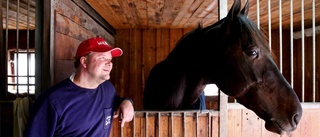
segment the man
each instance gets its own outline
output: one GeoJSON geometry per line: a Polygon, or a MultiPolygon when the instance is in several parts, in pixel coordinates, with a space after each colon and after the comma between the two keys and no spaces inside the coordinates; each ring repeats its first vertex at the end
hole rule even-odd
{"type": "Polygon", "coordinates": [[[41,137],[64,136],[77,137],[81,136],[86,137],[109,137],[112,124],[112,117],[117,117],[121,114],[121,126],[123,127],[125,122],[130,122],[134,115],[134,110],[131,99],[126,98],[122,98],[118,96],[111,82],[109,81],[112,68],[112,58],[121,56],[123,52],[120,48],[111,48],[103,38],[98,37],[96,38],[91,38],[82,42],[78,47],[75,57],[76,61],[74,65],[77,70],[73,75],[47,90],[38,97],[33,105],[28,125],[25,132],[25,137],[41,137]]]}

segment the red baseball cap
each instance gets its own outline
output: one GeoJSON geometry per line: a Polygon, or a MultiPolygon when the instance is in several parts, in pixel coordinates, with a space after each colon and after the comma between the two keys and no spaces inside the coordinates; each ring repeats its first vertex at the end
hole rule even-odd
{"type": "Polygon", "coordinates": [[[114,48],[109,46],[107,42],[102,38],[101,37],[97,37],[95,38],[91,38],[84,41],[79,45],[75,56],[75,59],[79,59],[78,58],[87,54],[91,51],[96,52],[104,52],[111,51],[112,58],[113,57],[117,57],[122,55],[123,53],[122,49],[118,48],[114,48]]]}

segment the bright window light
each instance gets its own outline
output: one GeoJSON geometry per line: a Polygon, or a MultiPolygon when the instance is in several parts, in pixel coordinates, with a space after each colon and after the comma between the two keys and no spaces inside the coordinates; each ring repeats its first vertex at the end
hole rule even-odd
{"type": "Polygon", "coordinates": [[[27,52],[20,52],[16,53],[15,51],[14,56],[14,60],[11,60],[10,70],[12,71],[7,74],[12,75],[14,76],[8,78],[8,83],[11,84],[16,84],[18,85],[9,85],[8,87],[8,91],[13,94],[19,93],[20,94],[26,93],[33,94],[35,93],[35,55],[33,51],[32,53],[31,51],[29,60],[28,62],[28,57],[27,52]],[[28,72],[29,69],[29,74],[28,72]],[[18,58],[17,56],[18,54],[18,58]]]}
{"type": "Polygon", "coordinates": [[[218,96],[218,90],[219,90],[217,86],[214,84],[207,84],[204,90],[205,96],[218,96]]]}

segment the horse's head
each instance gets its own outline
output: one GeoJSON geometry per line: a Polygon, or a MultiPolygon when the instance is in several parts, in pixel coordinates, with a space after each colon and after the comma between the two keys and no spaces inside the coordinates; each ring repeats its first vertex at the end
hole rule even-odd
{"type": "Polygon", "coordinates": [[[240,0],[235,0],[235,1],[227,16],[216,24],[202,29],[205,30],[202,35],[203,35],[204,43],[211,43],[210,45],[216,49],[213,49],[220,52],[214,55],[204,52],[209,52],[210,50],[203,51],[206,56],[213,56],[218,57],[219,66],[212,68],[215,72],[213,82],[225,93],[236,98],[237,101],[249,109],[253,110],[260,118],[264,119],[266,123],[265,126],[267,130],[280,134],[281,134],[295,130],[302,115],[302,110],[299,99],[297,97],[294,91],[280,72],[274,62],[271,54],[269,50],[265,36],[247,16],[248,8],[248,2],[240,12],[240,0]],[[219,38],[215,40],[213,39],[213,35],[219,38]]]}

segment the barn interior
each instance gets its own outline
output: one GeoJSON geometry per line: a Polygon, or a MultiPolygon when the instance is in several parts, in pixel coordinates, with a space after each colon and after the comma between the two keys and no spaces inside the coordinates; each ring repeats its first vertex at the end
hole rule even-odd
{"type": "MultiPolygon", "coordinates": [[[[234,98],[226,96],[216,88],[209,90],[206,99],[206,107],[208,111],[202,112],[195,111],[173,112],[147,112],[143,110],[142,103],[144,85],[151,69],[157,63],[165,59],[180,38],[190,31],[197,28],[200,23],[205,27],[214,23],[224,17],[233,4],[231,0],[104,0],[98,1],[94,0],[2,0],[1,5],[2,9],[1,13],[2,21],[0,40],[2,44],[0,52],[1,69],[0,80],[2,87],[0,91],[0,115],[1,123],[0,136],[11,137],[17,132],[15,128],[15,119],[18,115],[14,107],[17,102],[27,98],[27,103],[32,103],[41,92],[69,76],[75,71],[73,65],[75,52],[81,41],[98,35],[106,39],[111,46],[123,48],[124,56],[114,59],[114,66],[110,80],[114,85],[119,95],[132,98],[136,112],[137,119],[122,129],[116,124],[111,136],[231,136],[246,135],[269,136],[278,136],[264,130],[263,120],[257,118],[254,113],[238,105],[234,98]],[[186,122],[190,124],[195,126],[187,126],[186,122]],[[159,124],[161,120],[166,123],[159,124]],[[210,91],[214,95],[209,95],[210,91]]],[[[253,20],[268,38],[269,46],[275,57],[275,61],[283,75],[293,87],[304,107],[304,116],[298,130],[294,131],[293,135],[302,136],[306,135],[310,136],[319,135],[320,131],[314,129],[320,126],[320,120],[311,119],[320,113],[320,79],[320,30],[320,1],[316,0],[287,1],[275,0],[249,0],[250,9],[248,17],[253,20]]],[[[245,0],[240,0],[245,4],[245,0]]]]}

